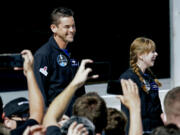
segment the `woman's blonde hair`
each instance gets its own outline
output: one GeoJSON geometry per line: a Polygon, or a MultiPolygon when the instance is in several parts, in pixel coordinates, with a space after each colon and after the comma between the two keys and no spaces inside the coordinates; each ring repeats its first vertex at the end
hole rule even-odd
{"type": "MultiPolygon", "coordinates": [[[[146,93],[147,91],[147,89],[144,83],[144,80],[141,74],[140,75],[140,70],[136,63],[137,63],[138,58],[138,54],[139,55],[146,53],[150,53],[148,52],[153,51],[156,49],[156,45],[155,45],[154,41],[151,40],[151,39],[143,37],[139,37],[135,39],[132,43],[130,47],[130,66],[132,69],[138,76],[143,85],[142,84],[142,88],[146,93]]],[[[159,86],[161,86],[161,84],[157,79],[153,73],[150,69],[151,68],[148,68],[148,72],[153,76],[154,80],[157,84],[159,86]]]]}

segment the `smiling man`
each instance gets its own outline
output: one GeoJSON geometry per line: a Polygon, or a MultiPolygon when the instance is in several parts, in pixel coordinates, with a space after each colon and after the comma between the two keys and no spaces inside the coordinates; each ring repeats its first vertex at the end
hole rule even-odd
{"type": "MultiPolygon", "coordinates": [[[[54,9],[51,14],[51,23],[50,28],[53,33],[48,42],[46,43],[40,48],[36,51],[35,55],[34,70],[37,81],[42,93],[45,100],[45,103],[47,107],[48,107],[51,102],[58,94],[62,92],[67,85],[71,82],[76,72],[79,65],[77,61],[76,60],[71,58],[70,54],[67,49],[68,43],[73,42],[76,31],[75,23],[72,10],[63,7],[59,7],[59,8],[54,9]]],[[[73,98],[66,113],[69,116],[71,116],[71,112],[72,104],[76,98],[84,94],[85,92],[84,86],[82,86],[77,92],[73,98]]]]}

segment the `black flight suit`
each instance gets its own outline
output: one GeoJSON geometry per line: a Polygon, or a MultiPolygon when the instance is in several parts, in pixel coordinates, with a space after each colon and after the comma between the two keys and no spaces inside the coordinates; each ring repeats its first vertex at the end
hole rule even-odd
{"type": "MultiPolygon", "coordinates": [[[[163,125],[162,121],[160,117],[162,110],[160,101],[159,96],[159,89],[157,84],[155,83],[153,78],[148,74],[143,74],[141,71],[140,73],[144,79],[146,83],[146,88],[150,89],[149,90],[148,93],[143,90],[141,86],[142,86],[142,84],[137,75],[133,72],[131,68],[130,68],[124,72],[120,77],[120,79],[130,79],[137,84],[139,90],[139,94],[141,103],[141,114],[143,127],[143,131],[146,133],[150,133],[152,130],[158,126],[159,126],[163,125]]],[[[127,115],[129,121],[129,112],[127,108],[122,104],[121,103],[121,108],[123,112],[127,115]]],[[[126,131],[127,133],[129,129],[129,122],[128,123],[126,131]]]]}
{"type": "MultiPolygon", "coordinates": [[[[79,64],[75,59],[71,59],[67,50],[63,50],[59,48],[56,42],[53,37],[54,36],[51,36],[48,42],[43,45],[42,47],[37,50],[34,56],[34,70],[36,79],[41,91],[45,101],[46,107],[50,106],[49,105],[56,96],[63,91],[66,87],[72,80],[75,75],[78,68],[79,64]]],[[[85,90],[84,86],[77,90],[70,104],[66,113],[66,115],[71,116],[72,109],[72,105],[76,98],[84,94],[85,94],[85,90]]]]}

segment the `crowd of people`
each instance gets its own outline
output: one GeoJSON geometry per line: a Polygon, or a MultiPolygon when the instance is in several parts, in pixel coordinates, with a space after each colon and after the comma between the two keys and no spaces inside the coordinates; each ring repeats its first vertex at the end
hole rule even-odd
{"type": "Polygon", "coordinates": [[[122,87],[123,95],[116,95],[122,105],[120,110],[107,107],[106,103],[102,97],[95,92],[91,92],[85,93],[85,88],[84,86],[88,79],[94,79],[98,78],[98,74],[89,76],[93,69],[85,67],[89,63],[93,63],[92,59],[84,59],[80,62],[72,58],[67,48],[68,42],[73,42],[73,38],[76,32],[75,23],[72,10],[61,7],[54,9],[51,15],[51,25],[50,27],[53,33],[48,42],[46,43],[33,55],[30,50],[23,50],[21,54],[24,60],[23,67],[23,71],[27,81],[28,93],[28,99],[21,97],[15,99],[4,105],[2,100],[0,97],[0,134],[5,135],[163,135],[173,135],[180,134],[180,87],[176,87],[168,91],[164,100],[164,112],[162,109],[159,97],[159,88],[161,84],[150,69],[153,66],[157,56],[156,47],[155,43],[151,39],[144,37],[139,37],[134,40],[130,47],[130,67],[125,72],[121,74],[119,80],[122,87]]]}
{"type": "MultiPolygon", "coordinates": [[[[36,81],[33,69],[33,64],[34,62],[32,53],[28,50],[23,50],[22,55],[24,59],[24,73],[27,79],[29,100],[23,99],[19,98],[18,101],[14,100],[6,105],[2,110],[2,125],[1,125],[4,129],[0,131],[4,134],[12,134],[16,135],[20,134],[29,135],[34,133],[35,134],[39,133],[40,134],[75,134],[101,134],[106,131],[104,130],[107,124],[107,120],[108,116],[107,110],[108,110],[105,102],[103,98],[101,98],[98,94],[93,92],[87,93],[80,97],[74,102],[72,116],[67,119],[63,119],[63,116],[70,102],[73,97],[75,92],[85,83],[87,79],[91,78],[91,79],[99,77],[95,75],[89,77],[88,75],[92,70],[89,68],[85,68],[86,63],[92,63],[93,61],[88,59],[82,60],[81,64],[75,76],[68,86],[59,94],[57,96],[46,110],[44,99],[36,81]],[[27,105],[30,107],[23,110],[25,115],[29,109],[29,115],[26,115],[26,117],[21,117],[22,112],[18,112],[18,108],[13,112],[8,114],[8,112],[3,110],[8,110],[6,108],[10,107],[10,103],[12,108],[16,103],[20,106],[27,105]],[[7,117],[11,120],[12,123],[16,122],[16,127],[12,126],[14,127],[7,126],[11,124],[6,124],[7,117]],[[18,126],[15,117],[20,117],[19,120],[21,119],[22,123],[18,126]],[[66,122],[70,121],[69,124],[66,122]]],[[[122,80],[124,87],[127,87],[125,83],[129,83],[129,85],[133,85],[129,92],[133,93],[128,93],[127,89],[126,91],[127,95],[131,95],[131,98],[134,97],[134,101],[131,99],[133,102],[126,102],[130,99],[124,97],[124,102],[128,107],[133,108],[133,105],[130,104],[134,103],[137,99],[138,102],[138,95],[137,88],[132,81],[128,80],[129,81],[122,80]],[[132,88],[136,89],[133,91],[131,90],[132,88]]],[[[139,119],[140,115],[137,114],[138,117],[134,117],[139,119]]],[[[133,126],[131,130],[135,130],[133,126]]],[[[9,110],[13,111],[11,107],[9,110]]],[[[142,130],[138,130],[138,132],[142,130]]],[[[2,108],[2,101],[1,106],[2,108]]]]}

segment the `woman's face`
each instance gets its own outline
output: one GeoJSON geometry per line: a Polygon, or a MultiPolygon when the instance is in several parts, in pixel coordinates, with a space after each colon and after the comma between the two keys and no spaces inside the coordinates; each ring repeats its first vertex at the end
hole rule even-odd
{"type": "Polygon", "coordinates": [[[148,53],[141,54],[143,55],[141,56],[145,66],[148,68],[154,66],[154,61],[155,63],[156,58],[158,55],[158,53],[154,50],[155,51],[151,51],[148,53]]]}

